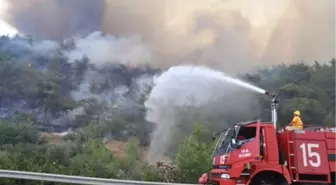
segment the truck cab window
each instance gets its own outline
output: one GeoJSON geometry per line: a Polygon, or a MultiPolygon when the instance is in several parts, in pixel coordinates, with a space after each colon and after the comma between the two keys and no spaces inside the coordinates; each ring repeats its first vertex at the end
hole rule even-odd
{"type": "Polygon", "coordinates": [[[239,145],[243,145],[254,139],[256,136],[256,127],[241,127],[239,130],[239,131],[237,135],[237,141],[239,145]]]}
{"type": "Polygon", "coordinates": [[[264,128],[261,128],[260,131],[260,155],[263,156],[264,156],[264,128]]]}
{"type": "Polygon", "coordinates": [[[230,146],[231,134],[230,136],[231,130],[232,129],[228,129],[228,130],[220,134],[220,136],[218,140],[217,146],[215,147],[214,156],[223,155],[228,154],[226,153],[230,152],[231,147],[230,146]]]}

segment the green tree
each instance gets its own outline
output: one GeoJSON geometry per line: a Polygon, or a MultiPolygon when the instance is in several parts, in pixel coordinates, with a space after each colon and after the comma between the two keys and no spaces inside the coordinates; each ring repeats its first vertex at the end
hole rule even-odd
{"type": "Polygon", "coordinates": [[[210,171],[211,167],[212,157],[211,157],[215,142],[204,142],[202,138],[202,131],[196,124],[195,128],[194,133],[186,138],[182,144],[176,158],[176,163],[178,167],[181,180],[181,182],[190,183],[197,183],[198,179],[200,175],[206,172],[210,171]]]}
{"type": "Polygon", "coordinates": [[[43,140],[40,140],[39,133],[37,129],[33,124],[29,123],[22,122],[18,123],[12,123],[7,121],[1,120],[0,121],[0,146],[4,145],[9,144],[13,145],[21,143],[37,143],[43,140]]]}

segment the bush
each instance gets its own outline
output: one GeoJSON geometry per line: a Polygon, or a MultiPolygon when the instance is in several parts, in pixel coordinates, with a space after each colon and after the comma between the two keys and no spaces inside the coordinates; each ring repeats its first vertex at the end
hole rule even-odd
{"type": "Polygon", "coordinates": [[[199,139],[205,136],[203,135],[208,135],[196,125],[193,135],[187,137],[182,144],[176,158],[176,163],[178,167],[179,171],[180,181],[186,183],[197,183],[199,177],[204,173],[210,171],[211,167],[212,157],[212,153],[214,146],[215,142],[205,142],[206,140],[199,139]]]}

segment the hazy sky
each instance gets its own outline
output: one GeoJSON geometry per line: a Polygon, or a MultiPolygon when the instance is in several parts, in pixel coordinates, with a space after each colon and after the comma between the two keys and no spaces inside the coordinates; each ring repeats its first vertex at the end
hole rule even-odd
{"type": "MultiPolygon", "coordinates": [[[[10,36],[17,33],[17,30],[9,25],[4,21],[1,18],[0,20],[0,36],[5,35],[10,35],[10,36]]],[[[4,14],[6,9],[7,9],[7,5],[4,0],[0,0],[0,15],[4,14]]]]}
{"type": "Polygon", "coordinates": [[[11,36],[17,33],[16,29],[12,27],[2,20],[0,20],[0,36],[4,35],[8,35],[11,36]]]}
{"type": "MultiPolygon", "coordinates": [[[[271,66],[281,63],[288,64],[300,61],[312,63],[316,60],[320,62],[327,62],[335,56],[335,0],[234,0],[121,0],[0,0],[0,17],[23,34],[29,34],[35,38],[60,41],[66,38],[77,36],[84,37],[95,31],[101,31],[119,38],[128,38],[132,36],[138,36],[143,43],[149,47],[153,54],[152,60],[148,62],[152,67],[168,67],[180,64],[191,64],[204,65],[226,71],[236,71],[249,70],[258,66],[271,66]]],[[[6,28],[1,27],[1,32],[7,32],[6,28]]]]}

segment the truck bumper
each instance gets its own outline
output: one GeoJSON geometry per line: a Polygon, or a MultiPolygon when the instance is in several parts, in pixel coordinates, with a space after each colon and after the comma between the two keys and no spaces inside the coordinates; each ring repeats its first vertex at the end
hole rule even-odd
{"type": "Polygon", "coordinates": [[[218,184],[221,185],[236,185],[236,184],[235,180],[225,179],[221,179],[220,183],[218,184]]]}
{"type": "Polygon", "coordinates": [[[210,184],[223,185],[236,185],[236,181],[231,179],[212,179],[210,184]]]}

